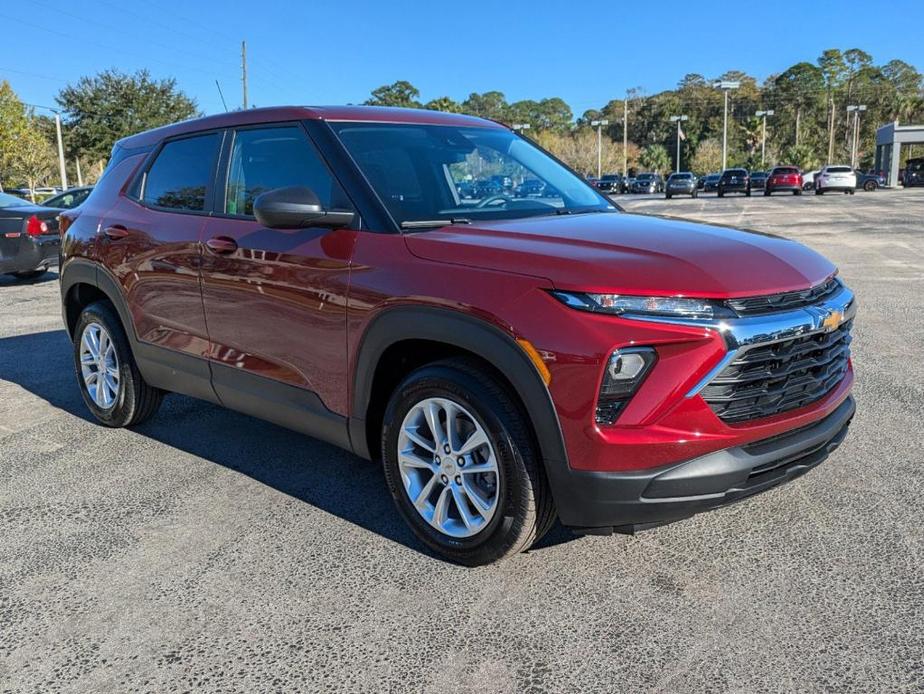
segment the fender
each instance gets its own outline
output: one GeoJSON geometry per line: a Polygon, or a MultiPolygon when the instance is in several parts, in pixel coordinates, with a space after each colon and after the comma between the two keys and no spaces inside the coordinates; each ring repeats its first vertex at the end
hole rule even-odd
{"type": "Polygon", "coordinates": [[[357,351],[350,424],[350,433],[354,451],[362,457],[371,458],[366,438],[366,423],[376,367],[382,354],[393,344],[408,339],[422,339],[462,348],[490,362],[506,376],[520,398],[531,421],[554,496],[569,473],[569,466],[559,422],[550,394],[536,368],[512,337],[494,325],[454,310],[425,306],[403,306],[385,310],[375,317],[365,331],[357,351]],[[446,335],[453,335],[452,343],[446,340],[446,335]]]}
{"type": "Polygon", "coordinates": [[[66,261],[60,272],[60,281],[62,301],[62,312],[69,334],[71,330],[67,320],[67,301],[72,288],[78,284],[87,284],[100,290],[111,302],[119,315],[140,372],[145,380],[153,386],[220,404],[211,382],[211,371],[206,359],[183,354],[139,340],[129,308],[114,276],[98,263],[81,258],[73,258],[66,261]]]}

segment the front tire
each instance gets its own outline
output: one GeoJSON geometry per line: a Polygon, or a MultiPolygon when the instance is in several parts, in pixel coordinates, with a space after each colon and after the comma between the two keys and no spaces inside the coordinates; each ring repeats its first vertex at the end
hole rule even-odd
{"type": "Polygon", "coordinates": [[[448,359],[422,367],[413,372],[394,390],[385,412],[382,436],[385,480],[400,514],[425,546],[452,561],[469,566],[488,564],[524,551],[544,535],[556,517],[551,495],[526,417],[507,391],[475,362],[465,359],[448,359]]]}
{"type": "Polygon", "coordinates": [[[136,364],[119,316],[108,302],[100,301],[87,306],[80,315],[74,330],[73,356],[78,383],[84,402],[99,422],[110,427],[125,427],[140,424],[155,414],[161,403],[164,392],[145,383],[136,364]]]}

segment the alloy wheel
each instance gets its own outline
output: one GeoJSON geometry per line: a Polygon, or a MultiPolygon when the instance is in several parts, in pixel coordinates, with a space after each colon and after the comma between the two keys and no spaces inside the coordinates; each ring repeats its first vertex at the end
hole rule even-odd
{"type": "Polygon", "coordinates": [[[412,505],[426,522],[441,533],[454,538],[468,538],[483,530],[495,515],[500,497],[500,480],[497,458],[492,444],[482,425],[465,407],[447,398],[432,397],[420,401],[409,410],[402,423],[397,443],[398,465],[405,491],[412,505]]]}
{"type": "Polygon", "coordinates": [[[97,322],[90,322],[84,329],[80,339],[80,367],[84,386],[94,403],[102,409],[109,409],[115,404],[119,396],[120,384],[119,362],[114,343],[105,328],[97,322]]]}

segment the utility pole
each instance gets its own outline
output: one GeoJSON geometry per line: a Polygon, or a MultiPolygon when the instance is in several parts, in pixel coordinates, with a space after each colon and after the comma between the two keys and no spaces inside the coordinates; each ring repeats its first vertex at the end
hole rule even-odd
{"type": "Polygon", "coordinates": [[[854,114],[854,130],[851,151],[851,167],[855,169],[858,164],[859,127],[860,114],[867,109],[867,105],[848,105],[846,111],[854,114]]]}
{"type": "Polygon", "coordinates": [[[601,120],[591,120],[591,126],[597,128],[597,178],[600,179],[602,175],[602,127],[609,125],[609,121],[605,119],[601,120]]]}
{"type": "Polygon", "coordinates": [[[628,125],[628,108],[629,92],[627,89],[626,99],[624,103],[623,140],[623,182],[625,182],[628,177],[627,172],[627,147],[628,141],[627,137],[628,125]]]}
{"type": "Polygon", "coordinates": [[[242,41],[241,50],[242,85],[243,101],[243,108],[245,111],[248,107],[248,88],[247,69],[246,46],[246,41],[242,41]]]}
{"type": "Polygon", "coordinates": [[[681,122],[689,120],[687,115],[681,115],[677,116],[670,116],[670,122],[676,122],[677,126],[676,151],[675,172],[680,172],[681,168],[681,137],[682,135],[681,122]]]}
{"type": "Polygon", "coordinates": [[[727,143],[728,107],[729,91],[740,88],[740,81],[732,81],[723,80],[714,83],[714,87],[721,89],[724,93],[724,106],[723,129],[722,160],[722,170],[725,170],[727,163],[727,143]]]}
{"type": "Polygon", "coordinates": [[[76,172],[78,181],[78,185],[82,187],[84,185],[81,170],[79,156],[75,158],[76,166],[76,172]]]}
{"type": "Polygon", "coordinates": [[[761,111],[757,111],[755,115],[759,118],[762,118],[762,146],[761,167],[763,168],[765,163],[766,145],[766,129],[767,117],[775,114],[774,110],[765,110],[761,111]]]}
{"type": "Polygon", "coordinates": [[[55,118],[59,164],[61,182],[62,190],[65,191],[68,189],[65,158],[64,153],[60,114],[55,110],[55,118]]]}

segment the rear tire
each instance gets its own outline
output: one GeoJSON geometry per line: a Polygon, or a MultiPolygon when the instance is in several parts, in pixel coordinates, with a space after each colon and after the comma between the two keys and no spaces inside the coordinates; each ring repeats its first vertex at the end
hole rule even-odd
{"type": "Polygon", "coordinates": [[[771,191],[767,190],[765,190],[763,194],[764,194],[765,197],[769,197],[771,195],[771,191]]]}
{"type": "Polygon", "coordinates": [[[824,194],[824,191],[825,190],[816,188],[815,190],[815,194],[816,196],[820,196],[824,194]]]}
{"type": "Polygon", "coordinates": [[[875,191],[878,187],[877,183],[871,180],[864,183],[863,188],[866,192],[871,192],[875,191]]]}
{"type": "Polygon", "coordinates": [[[717,194],[717,197],[722,198],[724,197],[724,191],[720,190],[719,190],[717,194]]]}
{"type": "Polygon", "coordinates": [[[750,197],[752,196],[752,192],[749,188],[745,193],[746,197],[750,197]]]}
{"type": "Polygon", "coordinates": [[[793,191],[793,194],[797,196],[801,196],[802,194],[802,190],[800,189],[798,189],[793,191]]]}
{"type": "MultiPolygon", "coordinates": [[[[74,332],[74,347],[73,351],[76,374],[80,391],[86,405],[99,422],[110,427],[126,427],[140,424],[154,415],[162,402],[164,392],[149,385],[140,374],[119,316],[107,301],[99,301],[87,306],[79,316],[74,332]],[[91,335],[105,335],[107,345],[111,343],[111,357],[107,361],[105,353],[99,360],[92,360],[92,344],[91,335]],[[99,396],[100,380],[97,375],[95,390],[91,390],[87,374],[95,372],[107,379],[111,378],[106,394],[99,396]],[[107,394],[111,394],[111,402],[107,402],[107,394]]],[[[97,353],[100,346],[97,342],[97,353]]]]}
{"type": "Polygon", "coordinates": [[[433,363],[415,370],[394,390],[385,412],[382,436],[385,480],[399,512],[415,534],[431,550],[452,561],[469,566],[488,564],[524,551],[546,534],[557,515],[526,416],[504,387],[472,360],[456,358],[433,363]],[[456,441],[442,444],[437,438],[445,440],[451,410],[456,441]],[[469,453],[464,449],[480,430],[486,441],[469,453]],[[488,460],[495,460],[493,470],[472,473],[473,466],[485,467],[488,460]],[[488,513],[479,513],[490,503],[494,505],[488,513]],[[471,485],[480,483],[485,486],[473,489],[471,485]]]}

